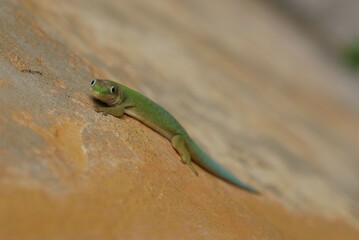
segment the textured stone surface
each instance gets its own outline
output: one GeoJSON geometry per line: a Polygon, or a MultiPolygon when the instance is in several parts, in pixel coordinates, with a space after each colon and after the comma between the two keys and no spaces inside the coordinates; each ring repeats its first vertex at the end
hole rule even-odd
{"type": "Polygon", "coordinates": [[[108,238],[133,239],[358,239],[358,198],[359,140],[357,84],[323,56],[316,46],[274,9],[251,0],[200,1],[84,1],[23,1],[1,1],[0,18],[0,239],[104,239],[108,238]],[[89,82],[94,77],[111,78],[136,89],[163,105],[179,119],[197,141],[212,155],[242,179],[259,188],[264,194],[255,196],[229,185],[201,170],[198,178],[183,165],[168,141],[132,118],[125,117],[121,120],[94,112],[89,96],[89,82]]]}

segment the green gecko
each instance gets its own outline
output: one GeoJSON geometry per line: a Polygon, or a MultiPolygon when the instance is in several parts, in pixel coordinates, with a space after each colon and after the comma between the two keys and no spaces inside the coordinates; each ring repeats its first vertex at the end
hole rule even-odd
{"type": "Polygon", "coordinates": [[[94,79],[91,83],[91,93],[94,98],[105,104],[104,106],[96,105],[94,110],[101,112],[105,115],[109,114],[116,117],[120,117],[126,114],[140,121],[166,138],[171,141],[173,147],[181,157],[182,163],[187,164],[192,171],[197,175],[199,174],[192,164],[192,159],[203,168],[216,176],[221,178],[226,181],[246,190],[255,193],[259,193],[257,190],[243,182],[216,162],[201,149],[191,138],[186,131],[172,115],[162,107],[148,98],[137,92],[119,83],[109,80],[94,79]]]}

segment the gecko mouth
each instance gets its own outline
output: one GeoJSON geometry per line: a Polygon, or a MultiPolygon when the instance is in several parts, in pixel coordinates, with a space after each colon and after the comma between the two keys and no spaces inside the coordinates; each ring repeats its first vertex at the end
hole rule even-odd
{"type": "Polygon", "coordinates": [[[116,104],[118,99],[118,97],[117,96],[105,95],[101,93],[96,91],[92,91],[92,98],[97,101],[95,102],[100,102],[102,103],[110,106],[116,104]]]}
{"type": "Polygon", "coordinates": [[[109,107],[107,106],[109,105],[104,102],[92,96],[90,96],[90,98],[93,104],[96,105],[104,107],[109,107]]]}

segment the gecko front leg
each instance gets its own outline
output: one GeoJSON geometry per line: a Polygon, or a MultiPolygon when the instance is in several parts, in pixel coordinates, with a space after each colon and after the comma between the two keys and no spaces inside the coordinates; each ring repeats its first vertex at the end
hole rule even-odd
{"type": "Polygon", "coordinates": [[[124,113],[125,108],[124,107],[123,105],[118,105],[114,106],[105,106],[107,107],[101,106],[95,106],[95,110],[96,112],[100,112],[104,115],[107,116],[105,115],[109,114],[115,117],[121,117],[124,113]]]}

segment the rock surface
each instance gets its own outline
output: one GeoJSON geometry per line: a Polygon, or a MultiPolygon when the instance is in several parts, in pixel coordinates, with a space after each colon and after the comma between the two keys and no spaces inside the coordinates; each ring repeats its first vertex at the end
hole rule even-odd
{"type": "Polygon", "coordinates": [[[359,114],[358,85],[329,60],[319,47],[304,35],[279,12],[263,3],[246,0],[204,1],[71,1],[12,1],[3,0],[0,9],[0,239],[279,239],[358,239],[359,164],[359,114]],[[179,119],[201,146],[239,177],[260,189],[263,195],[256,196],[234,187],[201,170],[198,178],[183,165],[168,141],[131,117],[120,119],[95,113],[89,94],[89,83],[93,77],[113,79],[138,90],[163,105],[179,119]]]}

